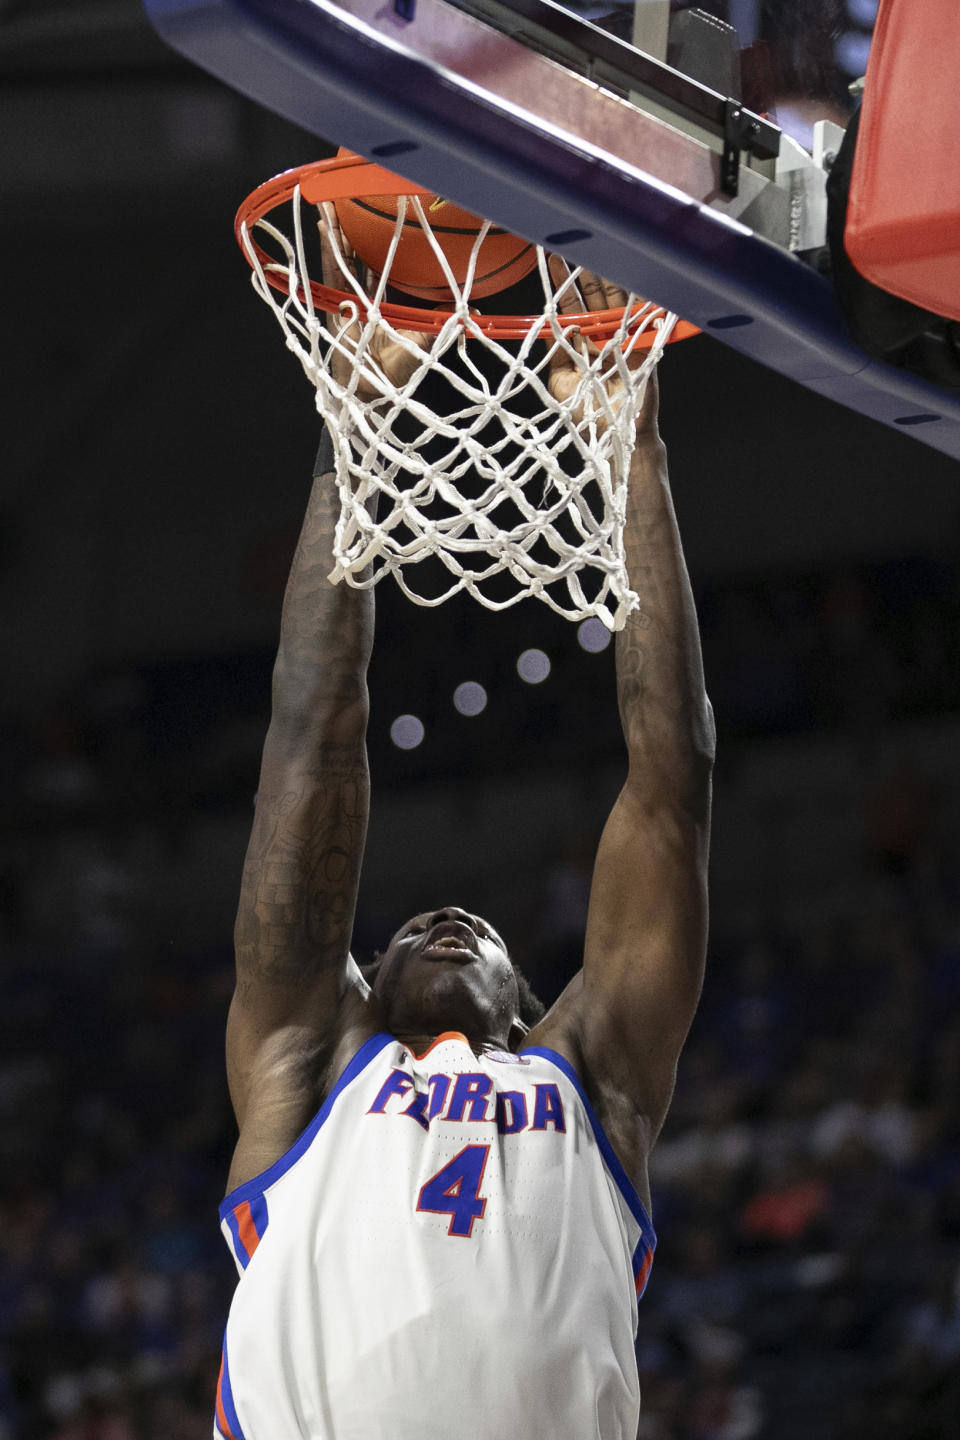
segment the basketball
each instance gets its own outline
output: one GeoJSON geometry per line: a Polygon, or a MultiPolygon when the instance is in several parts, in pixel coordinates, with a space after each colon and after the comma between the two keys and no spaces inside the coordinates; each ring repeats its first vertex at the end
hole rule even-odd
{"type": "MultiPolygon", "coordinates": [[[[372,195],[353,198],[341,198],[334,202],[341,230],[358,257],[376,273],[381,275],[393,236],[401,196],[372,195]]],[[[402,233],[390,270],[389,283],[410,296],[431,301],[450,301],[453,297],[439,262],[409,198],[402,233]]],[[[479,248],[470,298],[482,298],[507,288],[529,274],[536,262],[536,246],[492,224],[479,248]]],[[[477,236],[485,224],[483,219],[431,193],[420,197],[431,230],[458,284],[464,284],[477,236]]]]}

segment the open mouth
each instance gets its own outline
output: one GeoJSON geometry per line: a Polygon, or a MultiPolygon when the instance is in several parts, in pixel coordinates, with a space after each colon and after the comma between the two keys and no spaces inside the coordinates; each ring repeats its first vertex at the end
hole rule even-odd
{"type": "Polygon", "coordinates": [[[435,960],[451,960],[466,961],[474,959],[475,951],[463,936],[448,930],[434,939],[429,937],[421,953],[424,958],[435,960]]]}

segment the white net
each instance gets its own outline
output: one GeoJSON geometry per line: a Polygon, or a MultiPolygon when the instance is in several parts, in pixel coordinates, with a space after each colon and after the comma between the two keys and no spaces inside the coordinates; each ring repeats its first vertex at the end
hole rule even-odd
{"type": "Polygon", "coordinates": [[[611,629],[620,629],[638,600],[628,581],[623,549],[626,484],[645,387],[677,318],[631,294],[610,338],[593,341],[561,320],[571,310],[586,310],[576,286],[582,271],[563,266],[561,279],[552,278],[547,254],[538,246],[537,267],[542,304],[519,339],[495,339],[470,299],[470,287],[487,226],[477,236],[466,275],[459,284],[432,231],[419,197],[399,197],[397,224],[386,262],[367,293],[341,243],[332,206],[320,206],[337,273],[323,279],[348,295],[329,316],[319,309],[311,292],[308,244],[316,244],[316,225],[304,225],[299,186],[293,192],[290,237],[265,218],[255,225],[272,243],[269,261],[257,254],[245,224],[240,232],[257,292],[271,306],[316,393],[316,402],[333,442],[342,513],[336,534],[334,579],[366,588],[391,572],[407,596],[418,604],[437,605],[463,589],[492,610],[534,595],[571,620],[597,616],[611,629]],[[386,290],[404,220],[414,213],[432,245],[452,296],[436,335],[403,328],[386,290]]]}

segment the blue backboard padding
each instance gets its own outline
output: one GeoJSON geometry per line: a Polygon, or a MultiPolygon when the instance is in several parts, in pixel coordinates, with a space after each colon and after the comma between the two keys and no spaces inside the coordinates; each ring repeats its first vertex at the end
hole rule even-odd
{"type": "Polygon", "coordinates": [[[502,103],[469,82],[405,50],[399,16],[391,39],[318,0],[144,0],[153,25],[170,45],[228,84],[331,144],[344,144],[506,227],[664,304],[734,348],[805,386],[960,459],[960,395],[869,358],[852,342],[827,279],[747,228],[629,165],[502,103]],[[550,240],[584,231],[584,239],[550,240]]]}

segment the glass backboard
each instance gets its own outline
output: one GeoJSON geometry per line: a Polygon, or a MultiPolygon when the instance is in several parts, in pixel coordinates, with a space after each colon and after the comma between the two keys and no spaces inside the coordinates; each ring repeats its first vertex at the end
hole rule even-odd
{"type": "MultiPolygon", "coordinates": [[[[812,150],[815,122],[826,119],[845,128],[855,102],[851,90],[865,74],[878,0],[711,0],[698,6],[682,0],[633,0],[627,4],[613,6],[598,23],[622,30],[627,26],[634,43],[658,39],[665,48],[662,58],[682,66],[688,57],[701,58],[706,48],[690,42],[691,12],[697,10],[731,28],[731,48],[738,56],[742,100],[751,108],[766,112],[785,133],[812,150]]],[[[602,16],[602,7],[575,2],[569,8],[602,16]]]]}

